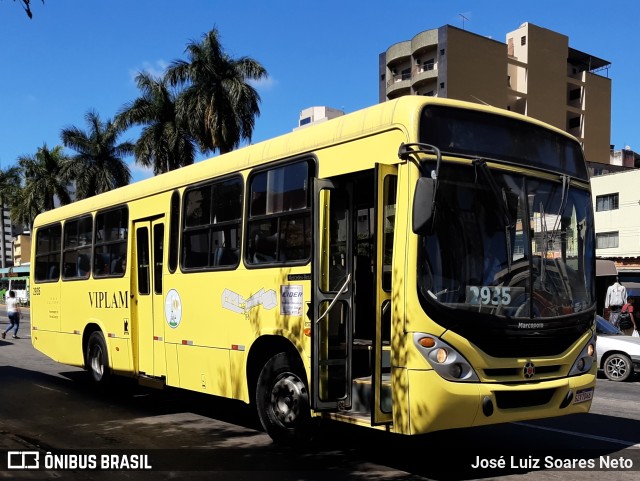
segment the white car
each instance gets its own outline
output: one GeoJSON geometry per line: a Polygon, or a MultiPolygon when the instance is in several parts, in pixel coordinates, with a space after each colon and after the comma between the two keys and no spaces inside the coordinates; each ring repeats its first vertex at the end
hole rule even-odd
{"type": "Polygon", "coordinates": [[[640,337],[629,336],[625,335],[601,316],[596,315],[596,328],[597,338],[596,347],[598,362],[598,366],[604,373],[607,378],[612,381],[624,381],[630,378],[634,372],[640,372],[640,337]]]}

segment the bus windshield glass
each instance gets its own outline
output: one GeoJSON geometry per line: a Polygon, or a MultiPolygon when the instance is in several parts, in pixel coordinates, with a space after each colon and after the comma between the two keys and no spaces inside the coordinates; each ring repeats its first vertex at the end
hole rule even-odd
{"type": "MultiPolygon", "coordinates": [[[[472,156],[472,161],[454,162],[444,159],[439,168],[432,230],[420,239],[418,287],[422,298],[428,305],[452,308],[511,319],[547,319],[593,310],[595,301],[595,275],[593,214],[588,186],[572,181],[568,175],[581,177],[584,161],[578,143],[537,126],[511,120],[504,122],[496,116],[471,111],[471,119],[460,115],[447,116],[456,109],[436,107],[436,113],[445,117],[444,127],[429,116],[430,106],[423,114],[422,141],[435,145],[446,155],[472,156]],[[516,173],[507,163],[542,168],[553,165],[558,175],[534,177],[516,173]],[[513,136],[513,143],[521,142],[533,148],[528,152],[511,151],[504,135],[513,136]],[[488,119],[486,124],[477,124],[482,114],[488,119]]],[[[426,162],[424,166],[428,176],[435,176],[436,162],[426,162]]]]}
{"type": "MultiPolygon", "coordinates": [[[[593,309],[595,300],[595,274],[593,216],[589,192],[571,183],[565,175],[555,180],[532,178],[498,169],[489,169],[486,163],[477,160],[466,164],[443,161],[439,170],[434,223],[431,233],[420,237],[419,288],[422,298],[432,305],[512,318],[553,318],[593,309]]],[[[435,169],[435,163],[427,163],[426,170],[435,169]]]]}

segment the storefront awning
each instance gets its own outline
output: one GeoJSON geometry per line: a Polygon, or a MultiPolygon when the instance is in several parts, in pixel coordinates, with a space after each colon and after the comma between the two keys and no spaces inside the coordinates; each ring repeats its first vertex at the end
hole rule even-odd
{"type": "Polygon", "coordinates": [[[618,274],[616,266],[614,261],[607,260],[601,259],[596,259],[596,276],[617,276],[618,274]]]}

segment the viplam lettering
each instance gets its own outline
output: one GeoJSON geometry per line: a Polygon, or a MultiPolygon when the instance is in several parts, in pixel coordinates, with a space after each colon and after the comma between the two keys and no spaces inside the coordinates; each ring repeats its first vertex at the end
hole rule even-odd
{"type": "Polygon", "coordinates": [[[117,291],[113,292],[103,291],[90,291],[88,294],[91,308],[98,309],[112,309],[129,308],[128,301],[129,298],[128,291],[117,291]]]}

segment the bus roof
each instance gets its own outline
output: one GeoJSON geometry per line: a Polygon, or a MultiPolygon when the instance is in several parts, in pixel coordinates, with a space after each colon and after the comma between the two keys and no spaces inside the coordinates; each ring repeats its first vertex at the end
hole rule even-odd
{"type": "Polygon", "coordinates": [[[321,148],[393,128],[416,132],[422,105],[434,104],[445,105],[497,113],[540,125],[554,130],[571,138],[566,132],[531,118],[513,112],[475,103],[421,96],[404,96],[388,101],[308,127],[229,152],[223,155],[212,157],[178,169],[85,199],[39,214],[34,221],[34,227],[48,224],[61,219],[73,217],[105,207],[118,205],[133,200],[168,191],[212,178],[270,162],[312,152],[321,148]]]}

